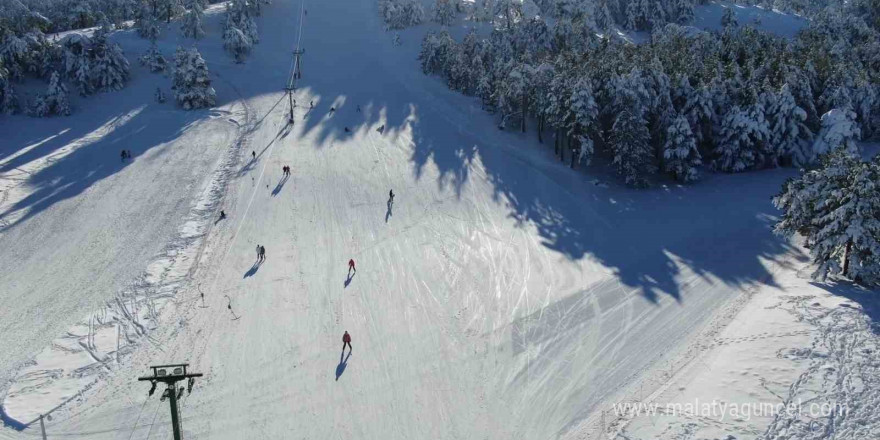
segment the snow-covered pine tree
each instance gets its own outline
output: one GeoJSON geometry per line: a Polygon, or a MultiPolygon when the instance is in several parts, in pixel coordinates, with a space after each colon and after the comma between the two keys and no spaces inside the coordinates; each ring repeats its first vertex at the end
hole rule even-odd
{"type": "Polygon", "coordinates": [[[94,89],[98,91],[116,91],[124,88],[129,78],[130,72],[130,65],[121,48],[118,44],[108,41],[106,34],[101,33],[95,35],[92,50],[92,61],[90,78],[94,89]]]}
{"type": "Polygon", "coordinates": [[[160,30],[158,21],[151,6],[148,1],[143,1],[140,8],[135,22],[135,26],[140,36],[153,42],[157,40],[160,34],[160,30]]]}
{"type": "Polygon", "coordinates": [[[185,11],[181,0],[152,0],[155,5],[155,12],[157,19],[166,21],[166,23],[170,23],[171,19],[177,17],[185,11]]]}
{"type": "Polygon", "coordinates": [[[727,29],[733,27],[737,27],[739,24],[732,7],[727,7],[724,12],[722,16],[721,23],[723,28],[727,29]]]}
{"type": "Polygon", "coordinates": [[[512,0],[495,0],[494,3],[493,14],[491,15],[501,21],[497,25],[504,28],[509,31],[513,29],[514,24],[520,21],[523,17],[522,1],[512,0]]]}
{"type": "Polygon", "coordinates": [[[871,162],[864,162],[839,148],[823,158],[821,168],[805,172],[800,178],[790,180],[784,184],[782,192],[773,199],[774,205],[783,211],[782,218],[775,228],[777,234],[788,236],[798,233],[804,235],[806,245],[817,268],[813,275],[815,279],[824,280],[830,275],[841,275],[870,285],[880,283],[880,156],[875,157],[871,162]]]}
{"type": "Polygon", "coordinates": [[[86,96],[92,93],[91,68],[91,57],[90,52],[92,47],[92,43],[91,39],[83,34],[77,33],[72,33],[67,35],[61,40],[60,45],[62,52],[65,76],[73,82],[77,90],[81,96],[86,96]]]}
{"type": "Polygon", "coordinates": [[[770,125],[769,139],[768,143],[777,147],[781,155],[787,161],[797,167],[805,167],[811,162],[812,134],[805,124],[807,116],[806,112],[796,104],[795,99],[788,84],[784,84],[777,95],[772,101],[767,111],[768,121],[770,125]]]}
{"type": "Polygon", "coordinates": [[[187,110],[214,106],[216,94],[211,84],[208,68],[203,58],[196,48],[185,50],[179,47],[175,54],[175,66],[173,78],[173,86],[176,102],[183,108],[187,110]]]}
{"type": "Polygon", "coordinates": [[[697,180],[698,176],[697,168],[701,163],[701,157],[697,149],[695,139],[687,119],[682,115],[677,115],[671,122],[667,130],[666,142],[663,149],[663,169],[680,182],[691,182],[697,180]]]}
{"type": "Polygon", "coordinates": [[[227,24],[224,34],[224,47],[234,58],[237,63],[242,63],[252,47],[251,43],[247,36],[239,29],[233,25],[227,24]]]}
{"type": "Polygon", "coordinates": [[[3,64],[2,59],[0,59],[0,112],[8,115],[13,114],[18,110],[18,101],[8,73],[3,64]]]}
{"type": "MultiPolygon", "coordinates": [[[[862,137],[866,139],[872,138],[880,128],[880,84],[876,84],[865,81],[860,81],[853,93],[853,110],[857,116],[856,120],[861,130],[862,137]]],[[[878,66],[880,66],[880,54],[877,54],[878,66]]]]}
{"type": "Polygon", "coordinates": [[[570,112],[571,106],[571,97],[574,95],[572,85],[569,80],[570,68],[569,64],[562,59],[558,59],[555,64],[554,74],[550,81],[548,88],[546,107],[544,111],[546,114],[548,124],[555,130],[554,141],[554,152],[558,155],[563,141],[566,137],[573,118],[570,112]]]}
{"type": "Polygon", "coordinates": [[[148,67],[151,72],[156,73],[165,71],[167,67],[167,61],[166,59],[159,50],[154,41],[147,51],[140,59],[140,63],[145,66],[148,67]]]}
{"type": "Polygon", "coordinates": [[[416,0],[379,0],[379,11],[383,18],[388,29],[402,29],[420,24],[424,21],[425,13],[420,1],[416,0]]]}
{"type": "Polygon", "coordinates": [[[634,100],[627,99],[629,105],[625,105],[614,121],[610,138],[610,146],[613,153],[612,163],[619,175],[623,177],[626,184],[633,187],[642,188],[648,185],[647,176],[655,171],[647,123],[640,114],[640,110],[635,108],[637,104],[634,100]]]}
{"type": "Polygon", "coordinates": [[[433,21],[444,26],[448,26],[452,24],[456,16],[456,12],[454,4],[449,0],[435,0],[435,3],[433,7],[432,16],[433,21]]]}
{"type": "Polygon", "coordinates": [[[843,149],[847,154],[854,155],[858,155],[860,151],[857,141],[860,139],[861,133],[857,123],[855,122],[856,116],[854,112],[848,108],[841,109],[833,109],[824,114],[821,118],[822,127],[813,144],[810,162],[814,162],[821,156],[827,154],[836,149],[843,149]]]}
{"type": "Polygon", "coordinates": [[[452,60],[456,49],[456,43],[447,31],[444,30],[439,32],[429,32],[425,37],[422,43],[422,48],[418,58],[421,64],[422,70],[425,74],[435,74],[444,73],[452,60]]]}
{"type": "Polygon", "coordinates": [[[675,111],[679,112],[683,112],[687,104],[693,99],[692,96],[695,92],[687,76],[682,74],[678,76],[671,89],[671,98],[675,111]]]}
{"type": "Polygon", "coordinates": [[[573,87],[573,92],[569,101],[570,105],[571,124],[568,135],[575,140],[576,145],[572,146],[571,162],[569,166],[574,167],[575,159],[574,151],[578,151],[577,161],[588,164],[594,152],[592,136],[598,128],[598,108],[594,96],[592,83],[588,77],[582,76],[573,87]]]}
{"type": "Polygon", "coordinates": [[[789,85],[790,90],[795,99],[795,103],[806,112],[806,118],[805,123],[812,131],[817,130],[820,125],[819,116],[817,112],[811,84],[811,80],[807,72],[795,66],[788,65],[783,68],[783,77],[784,83],[789,85]]]}
{"type": "Polygon", "coordinates": [[[761,164],[763,144],[767,141],[769,129],[762,113],[757,110],[757,104],[743,110],[738,106],[732,107],[724,116],[715,153],[716,157],[713,163],[715,169],[727,172],[739,172],[751,169],[761,164]]]}
{"type": "Polygon", "coordinates": [[[705,86],[697,89],[691,94],[682,111],[690,124],[698,146],[704,148],[704,151],[708,151],[713,142],[713,135],[716,119],[716,115],[714,109],[714,101],[710,87],[705,86]]]}
{"type": "Polygon", "coordinates": [[[188,10],[181,24],[181,32],[186,37],[195,39],[199,39],[205,36],[205,32],[202,25],[203,10],[198,1],[192,1],[188,10]]]}
{"type": "Polygon", "coordinates": [[[72,80],[76,86],[80,96],[86,96],[92,93],[92,85],[90,65],[88,57],[77,57],[72,73],[70,75],[72,80]]]}
{"type": "Polygon", "coordinates": [[[604,32],[608,31],[612,26],[614,22],[613,16],[608,6],[608,0],[601,0],[595,5],[594,20],[597,30],[604,32]]]}
{"type": "Polygon", "coordinates": [[[256,24],[252,17],[252,13],[246,0],[233,0],[227,4],[225,28],[227,29],[232,26],[240,30],[252,45],[259,43],[259,37],[256,24]]]}
{"type": "Polygon", "coordinates": [[[671,5],[671,11],[670,16],[671,20],[678,24],[685,25],[691,23],[694,18],[694,4],[692,0],[672,0],[671,5]]]}
{"type": "Polygon", "coordinates": [[[510,117],[520,122],[521,130],[525,133],[526,125],[527,113],[529,106],[528,98],[532,80],[534,73],[534,69],[530,64],[519,62],[511,62],[509,68],[505,68],[507,73],[500,82],[496,90],[497,108],[501,110],[503,119],[510,117]]]}
{"type": "Polygon", "coordinates": [[[68,99],[68,93],[67,89],[61,81],[60,76],[57,72],[53,72],[51,76],[48,88],[44,94],[38,95],[30,110],[31,115],[41,117],[56,115],[70,115],[71,112],[68,99]]]}

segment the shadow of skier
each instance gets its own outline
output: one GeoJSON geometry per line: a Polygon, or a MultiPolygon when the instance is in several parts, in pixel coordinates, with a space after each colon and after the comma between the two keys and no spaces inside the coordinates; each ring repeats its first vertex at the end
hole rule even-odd
{"type": "Polygon", "coordinates": [[[346,357],[345,355],[344,349],[340,357],[340,362],[336,368],[336,382],[338,380],[345,370],[347,366],[347,362],[351,355],[351,350],[346,357]]]}
{"type": "Polygon", "coordinates": [[[243,279],[245,279],[252,276],[256,274],[262,263],[261,261],[258,261],[253,264],[253,266],[244,274],[243,279]]]}
{"type": "Polygon", "coordinates": [[[289,177],[288,175],[285,175],[278,183],[274,189],[273,190],[271,194],[273,197],[278,195],[287,181],[288,181],[289,177]]]}

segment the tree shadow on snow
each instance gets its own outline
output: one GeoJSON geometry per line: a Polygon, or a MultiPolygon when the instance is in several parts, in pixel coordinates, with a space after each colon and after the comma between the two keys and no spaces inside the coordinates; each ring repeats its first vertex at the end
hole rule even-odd
{"type": "Polygon", "coordinates": [[[99,181],[112,177],[127,167],[141,160],[162,161],[169,150],[167,143],[179,137],[191,126],[201,120],[217,116],[214,110],[183,111],[174,109],[173,104],[157,104],[136,99],[120,99],[120,95],[143,95],[137,90],[142,84],[114,93],[97,95],[82,101],[71,117],[34,118],[15,116],[0,119],[0,131],[7,137],[3,142],[2,152],[6,158],[0,166],[0,173],[14,171],[27,164],[43,162],[42,169],[27,174],[26,184],[34,189],[29,195],[5,208],[0,214],[0,219],[16,212],[25,211],[23,215],[12,221],[4,223],[3,230],[7,230],[28,221],[32,217],[62,201],[78,196],[99,181]],[[123,149],[132,151],[132,159],[120,160],[120,153],[123,149]]]}
{"type": "Polygon", "coordinates": [[[846,281],[827,281],[825,282],[811,282],[812,285],[823,289],[836,296],[846,298],[858,304],[862,310],[871,322],[871,328],[874,334],[880,334],[880,297],[877,289],[869,289],[859,285],[846,281]]]}

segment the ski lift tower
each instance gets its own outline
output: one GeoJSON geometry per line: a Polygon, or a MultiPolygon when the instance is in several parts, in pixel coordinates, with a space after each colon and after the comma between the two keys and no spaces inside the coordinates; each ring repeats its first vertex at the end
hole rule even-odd
{"type": "Polygon", "coordinates": [[[288,93],[290,110],[289,119],[290,124],[294,124],[294,107],[293,94],[296,89],[296,80],[301,78],[302,55],[305,53],[304,49],[298,49],[293,51],[294,59],[294,65],[291,76],[285,89],[288,93]]]}
{"type": "Polygon", "coordinates": [[[174,440],[181,440],[181,430],[177,402],[185,390],[191,393],[196,377],[203,377],[202,373],[188,373],[187,368],[189,364],[173,364],[169,365],[150,366],[153,371],[152,376],[143,377],[139,377],[137,381],[150,381],[152,385],[149,391],[150,396],[154,393],[158,382],[166,383],[167,387],[162,396],[161,401],[169,397],[170,403],[174,440]],[[178,390],[176,387],[176,383],[184,380],[188,381],[188,386],[186,389],[182,387],[178,390]]]}

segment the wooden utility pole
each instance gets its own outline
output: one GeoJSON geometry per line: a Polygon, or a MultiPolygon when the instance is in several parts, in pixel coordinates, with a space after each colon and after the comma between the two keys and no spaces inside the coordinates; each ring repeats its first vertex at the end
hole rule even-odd
{"type": "Polygon", "coordinates": [[[167,386],[164,396],[170,398],[170,405],[174,440],[181,440],[181,429],[177,402],[185,388],[177,389],[176,383],[183,380],[188,380],[188,392],[191,392],[196,377],[202,377],[202,373],[187,373],[187,368],[188,364],[173,364],[169,365],[151,366],[153,372],[153,376],[141,377],[137,379],[140,381],[150,381],[152,386],[148,394],[152,395],[158,382],[164,382],[167,386]]]}
{"type": "Polygon", "coordinates": [[[302,55],[304,54],[304,49],[298,49],[293,51],[294,59],[294,66],[288,83],[285,89],[288,93],[290,110],[289,119],[290,124],[294,124],[294,105],[293,94],[296,89],[296,80],[301,78],[302,55]]]}

